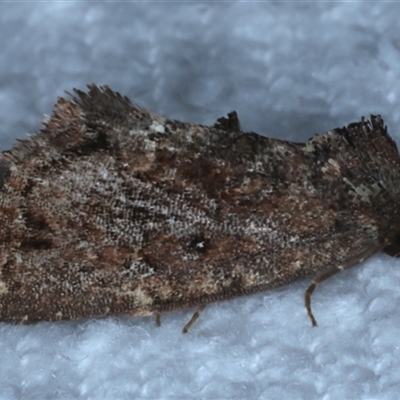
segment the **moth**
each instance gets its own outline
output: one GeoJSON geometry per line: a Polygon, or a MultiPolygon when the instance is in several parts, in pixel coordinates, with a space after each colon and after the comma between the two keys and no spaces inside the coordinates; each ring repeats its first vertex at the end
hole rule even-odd
{"type": "Polygon", "coordinates": [[[305,294],[305,305],[312,324],[317,325],[311,310],[310,297],[317,285],[335,273],[359,263],[382,249],[392,255],[399,253],[400,223],[400,174],[399,153],[380,116],[374,116],[299,143],[269,138],[242,131],[235,111],[220,119],[212,127],[166,119],[139,107],[106,86],[100,87],[90,84],[87,92],[76,90],[67,99],[59,97],[52,115],[30,140],[19,140],[12,149],[0,154],[0,320],[11,323],[26,323],[124,315],[155,315],[158,323],[163,312],[197,306],[196,312],[184,328],[185,333],[208,303],[278,287],[308,276],[314,277],[305,294]]]}

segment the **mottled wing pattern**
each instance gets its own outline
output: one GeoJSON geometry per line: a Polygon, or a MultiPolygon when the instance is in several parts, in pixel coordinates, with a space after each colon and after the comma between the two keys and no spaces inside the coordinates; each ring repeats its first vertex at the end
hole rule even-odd
{"type": "Polygon", "coordinates": [[[0,320],[15,322],[72,319],[114,315],[144,315],[198,305],[279,286],[309,275],[319,275],[332,268],[347,268],[394,242],[399,229],[398,207],[400,170],[398,151],[379,116],[312,138],[306,144],[293,143],[242,132],[235,112],[210,127],[168,120],[140,108],[109,88],[90,85],[88,93],[79,91],[69,100],[60,98],[51,117],[31,140],[18,142],[13,149],[0,155],[0,247],[0,320]]]}

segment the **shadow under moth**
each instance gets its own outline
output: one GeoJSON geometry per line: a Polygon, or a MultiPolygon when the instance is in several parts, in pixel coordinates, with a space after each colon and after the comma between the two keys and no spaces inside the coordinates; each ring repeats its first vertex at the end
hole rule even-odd
{"type": "Polygon", "coordinates": [[[400,160],[396,144],[389,136],[380,115],[312,138],[305,143],[295,143],[243,132],[235,112],[221,118],[211,127],[165,119],[140,108],[106,86],[89,85],[87,93],[77,90],[67,99],[59,98],[51,117],[43,123],[43,128],[29,140],[19,140],[13,148],[0,154],[0,320],[12,323],[25,323],[123,315],[155,315],[158,323],[162,312],[197,306],[196,312],[184,328],[185,333],[208,303],[278,287],[307,276],[315,277],[305,293],[305,305],[312,324],[317,325],[310,306],[311,294],[319,283],[339,271],[353,266],[382,249],[395,256],[400,250],[399,237],[400,160]]]}

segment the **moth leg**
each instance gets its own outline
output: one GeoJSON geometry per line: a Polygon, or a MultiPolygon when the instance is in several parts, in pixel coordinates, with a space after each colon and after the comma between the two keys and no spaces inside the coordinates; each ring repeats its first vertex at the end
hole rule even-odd
{"type": "Polygon", "coordinates": [[[204,303],[203,305],[199,305],[191,318],[188,323],[184,326],[183,331],[183,333],[187,333],[190,328],[199,317],[201,313],[204,309],[206,306],[204,303]]]}
{"type": "Polygon", "coordinates": [[[154,314],[155,316],[156,326],[159,327],[161,326],[161,313],[159,312],[155,312],[154,314]]]}
{"type": "Polygon", "coordinates": [[[305,293],[305,306],[307,310],[307,313],[311,321],[313,327],[318,325],[311,309],[311,296],[318,284],[322,283],[324,281],[335,274],[341,271],[344,268],[338,267],[334,267],[323,274],[313,279],[312,283],[311,284],[307,289],[305,293]]]}

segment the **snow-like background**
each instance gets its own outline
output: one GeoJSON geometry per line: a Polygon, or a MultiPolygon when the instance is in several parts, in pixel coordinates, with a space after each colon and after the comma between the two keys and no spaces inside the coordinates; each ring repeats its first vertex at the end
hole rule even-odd
{"type": "MultiPolygon", "coordinates": [[[[86,3],[66,2],[0,3],[0,148],[8,149],[16,138],[38,129],[36,121],[51,113],[53,103],[64,89],[83,88],[89,82],[107,85],[165,117],[206,124],[234,109],[238,111],[243,129],[290,140],[302,141],[315,134],[358,120],[363,115],[382,113],[393,137],[400,143],[400,52],[399,3],[233,2],[229,3],[139,2],[86,3]]],[[[209,306],[187,335],[180,331],[193,310],[164,314],[161,328],[156,328],[154,318],[116,318],[78,322],[44,323],[33,326],[11,326],[0,323],[0,399],[380,399],[398,399],[400,395],[400,261],[379,253],[359,266],[337,275],[319,287],[313,297],[313,309],[320,326],[312,329],[303,305],[303,293],[308,284],[306,280],[280,289],[209,306]]]]}

